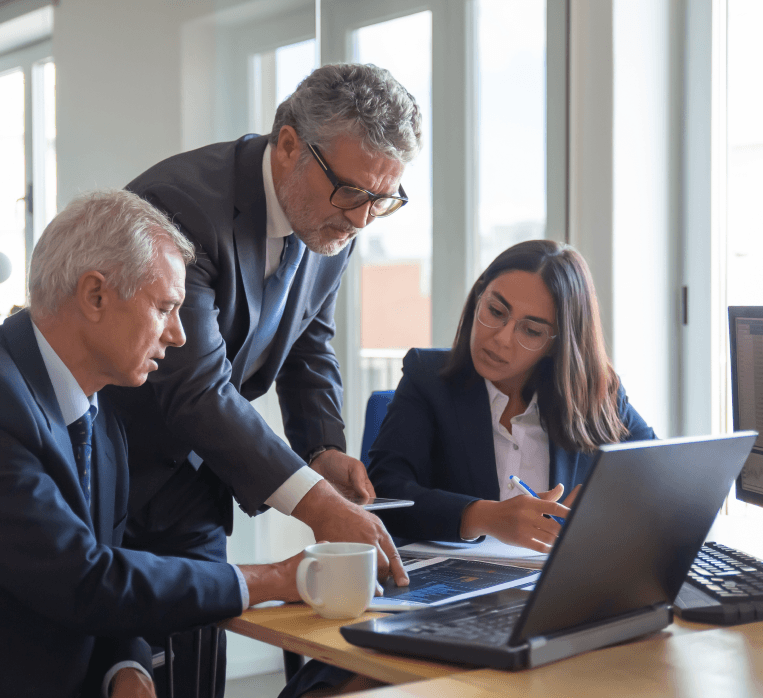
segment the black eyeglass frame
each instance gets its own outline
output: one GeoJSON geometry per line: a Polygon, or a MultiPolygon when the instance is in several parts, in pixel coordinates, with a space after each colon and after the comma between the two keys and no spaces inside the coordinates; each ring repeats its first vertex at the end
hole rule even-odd
{"type": "Polygon", "coordinates": [[[372,217],[386,217],[397,211],[409,202],[408,198],[401,183],[399,186],[399,195],[379,195],[351,184],[339,180],[325,161],[320,151],[317,146],[307,143],[306,145],[334,188],[328,200],[332,205],[341,210],[352,210],[363,206],[370,201],[372,202],[369,212],[372,217]],[[364,193],[368,198],[360,203],[350,207],[345,207],[337,205],[333,200],[336,193],[339,189],[345,187],[364,193]],[[393,199],[401,203],[385,213],[378,215],[373,213],[373,202],[385,199],[393,199]]]}

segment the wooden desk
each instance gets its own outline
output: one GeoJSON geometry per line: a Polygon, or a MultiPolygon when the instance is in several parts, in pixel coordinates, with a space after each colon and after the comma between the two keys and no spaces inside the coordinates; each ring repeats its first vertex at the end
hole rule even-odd
{"type": "Polygon", "coordinates": [[[595,651],[531,670],[508,672],[439,663],[367,650],[348,644],[338,632],[339,626],[382,616],[369,613],[354,621],[336,621],[323,619],[303,603],[252,610],[223,624],[226,629],[395,685],[362,694],[371,698],[399,698],[415,696],[489,696],[500,693],[505,696],[584,696],[593,698],[636,695],[648,698],[660,696],[744,698],[763,695],[763,623],[721,628],[678,620],[662,632],[618,646],[595,651]]]}
{"type": "Polygon", "coordinates": [[[309,607],[300,603],[248,610],[239,617],[223,622],[220,627],[272,645],[368,676],[382,682],[395,684],[447,676],[468,671],[469,667],[458,666],[399,656],[395,656],[356,647],[347,643],[337,629],[343,625],[380,617],[386,614],[366,613],[356,620],[342,621],[324,619],[309,607]]]}
{"type": "Polygon", "coordinates": [[[507,698],[533,696],[548,698],[583,697],[588,698],[636,697],[643,698],[758,698],[763,695],[763,622],[749,625],[673,634],[662,634],[633,643],[588,653],[539,668],[517,672],[506,672],[484,669],[461,673],[438,679],[382,688],[342,697],[356,695],[365,698],[484,698],[500,695],[507,698]]]}
{"type": "MultiPolygon", "coordinates": [[[[395,685],[362,693],[368,698],[450,697],[477,698],[494,696],[541,696],[545,698],[635,696],[654,698],[666,696],[682,698],[748,698],[763,696],[763,622],[726,628],[685,622],[679,619],[660,633],[618,646],[594,651],[531,670],[508,672],[446,664],[386,654],[353,646],[344,641],[337,629],[342,625],[382,616],[368,612],[354,621],[335,621],[323,619],[303,603],[250,610],[222,624],[225,629],[395,685]]],[[[760,551],[742,544],[738,535],[717,535],[719,540],[759,555],[760,551]]]]}

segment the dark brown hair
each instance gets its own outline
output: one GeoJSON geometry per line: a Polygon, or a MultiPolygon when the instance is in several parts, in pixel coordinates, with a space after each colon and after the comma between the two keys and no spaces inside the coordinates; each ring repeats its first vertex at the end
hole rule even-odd
{"type": "Polygon", "coordinates": [[[466,300],[452,349],[442,375],[449,380],[466,375],[476,376],[470,349],[470,338],[478,298],[493,280],[505,273],[518,270],[539,274],[552,296],[556,307],[558,331],[551,352],[538,362],[523,391],[523,398],[527,403],[536,391],[542,423],[552,441],[563,449],[591,452],[600,444],[621,442],[628,432],[619,415],[617,399],[619,380],[606,353],[597,299],[590,271],[583,257],[572,246],[548,240],[534,240],[520,243],[502,252],[477,279],[466,300]]]}

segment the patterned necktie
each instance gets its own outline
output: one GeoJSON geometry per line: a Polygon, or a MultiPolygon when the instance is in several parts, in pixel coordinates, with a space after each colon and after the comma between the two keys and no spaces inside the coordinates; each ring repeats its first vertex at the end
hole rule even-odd
{"type": "Polygon", "coordinates": [[[94,415],[96,411],[95,406],[91,406],[83,416],[68,426],[71,441],[80,481],[87,505],[90,506],[91,493],[90,476],[92,445],[92,432],[94,415]]]}
{"type": "Polygon", "coordinates": [[[289,291],[303,255],[306,246],[292,234],[284,239],[284,250],[281,262],[277,270],[266,282],[264,291],[259,323],[256,336],[249,356],[257,356],[269,346],[275,335],[284,311],[289,291]]]}

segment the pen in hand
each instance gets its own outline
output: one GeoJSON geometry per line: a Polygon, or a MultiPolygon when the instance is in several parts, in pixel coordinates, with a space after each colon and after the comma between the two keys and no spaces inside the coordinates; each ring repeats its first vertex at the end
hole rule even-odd
{"type": "MultiPolygon", "coordinates": [[[[521,492],[535,498],[540,499],[540,497],[528,486],[520,479],[516,476],[512,475],[509,479],[510,483],[521,492]]],[[[561,525],[565,524],[565,519],[556,516],[548,515],[554,520],[561,525]]]]}

